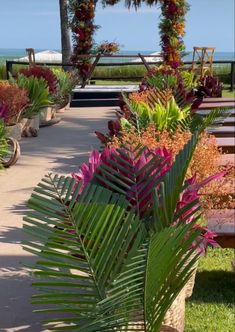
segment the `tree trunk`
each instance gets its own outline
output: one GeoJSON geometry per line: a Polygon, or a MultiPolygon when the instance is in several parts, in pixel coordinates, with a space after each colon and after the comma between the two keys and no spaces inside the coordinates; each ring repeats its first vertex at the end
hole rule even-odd
{"type": "MultiPolygon", "coordinates": [[[[70,59],[72,54],[71,42],[70,35],[69,23],[68,16],[68,5],[67,0],[59,0],[60,10],[60,17],[61,35],[61,39],[62,59],[62,64],[66,64],[70,63],[70,59]]],[[[64,70],[69,70],[70,68],[71,67],[65,66],[63,66],[64,70]]]]}

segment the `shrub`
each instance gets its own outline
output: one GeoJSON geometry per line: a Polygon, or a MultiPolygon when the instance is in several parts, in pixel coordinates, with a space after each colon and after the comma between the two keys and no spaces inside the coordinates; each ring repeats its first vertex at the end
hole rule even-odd
{"type": "Polygon", "coordinates": [[[30,68],[20,70],[20,73],[27,77],[33,76],[39,78],[43,78],[47,83],[47,85],[49,89],[50,94],[56,94],[57,90],[57,82],[58,84],[57,78],[54,74],[49,68],[45,67],[38,66],[34,66],[32,67],[28,67],[30,68]]]}
{"type": "MultiPolygon", "coordinates": [[[[187,178],[192,178],[196,173],[196,179],[200,182],[209,177],[221,171],[226,171],[226,176],[215,182],[210,182],[200,190],[200,198],[204,209],[221,208],[230,207],[233,203],[232,197],[226,195],[226,188],[228,183],[230,183],[233,177],[233,171],[230,165],[224,167],[220,167],[219,164],[222,154],[221,150],[218,148],[215,137],[204,132],[200,136],[198,143],[187,171],[187,178]]],[[[192,136],[190,131],[183,132],[178,130],[174,133],[170,133],[166,130],[159,132],[154,125],[149,125],[147,128],[142,130],[139,135],[135,130],[123,130],[121,135],[113,137],[112,141],[108,144],[110,147],[119,148],[126,142],[131,142],[133,141],[142,145],[147,146],[151,149],[162,148],[164,147],[171,152],[174,160],[176,156],[179,152],[192,136]]]]}
{"type": "Polygon", "coordinates": [[[190,117],[191,113],[190,111],[191,107],[190,105],[186,105],[179,107],[176,102],[170,91],[170,93],[166,94],[162,100],[160,95],[158,99],[151,101],[150,99],[151,93],[148,97],[148,102],[138,102],[131,100],[127,102],[130,109],[136,116],[138,123],[138,129],[146,128],[150,123],[154,123],[156,127],[159,131],[166,129],[170,131],[175,129],[179,124],[184,122],[188,118],[190,117]]]}
{"type": "Polygon", "coordinates": [[[223,84],[220,82],[218,78],[209,75],[204,77],[199,81],[198,92],[198,94],[207,97],[222,97],[223,84]]]}
{"type": "Polygon", "coordinates": [[[28,106],[29,102],[28,94],[26,90],[26,89],[18,87],[16,84],[7,82],[6,81],[2,81],[1,83],[0,81],[0,104],[4,106],[5,108],[4,115],[2,116],[7,125],[12,125],[17,123],[23,110],[28,106]]]}
{"type": "MultiPolygon", "coordinates": [[[[1,158],[3,158],[4,157],[8,150],[7,136],[7,132],[6,127],[4,122],[0,119],[0,170],[2,167],[1,162],[1,158]]],[[[1,111],[1,105],[0,107],[0,113],[1,111]]]]}
{"type": "Polygon", "coordinates": [[[19,74],[15,80],[11,77],[11,81],[16,83],[19,87],[26,89],[28,93],[30,101],[30,105],[25,109],[24,114],[25,117],[30,118],[34,115],[38,113],[39,113],[40,109],[41,108],[50,104],[50,99],[49,92],[46,81],[44,79],[35,77],[33,76],[27,77],[22,74],[19,74]]]}
{"type": "Polygon", "coordinates": [[[53,69],[53,74],[57,77],[58,83],[58,88],[56,93],[53,97],[53,102],[61,108],[66,106],[69,101],[69,97],[78,80],[76,74],[71,72],[65,72],[64,70],[60,69],[53,69]]]}

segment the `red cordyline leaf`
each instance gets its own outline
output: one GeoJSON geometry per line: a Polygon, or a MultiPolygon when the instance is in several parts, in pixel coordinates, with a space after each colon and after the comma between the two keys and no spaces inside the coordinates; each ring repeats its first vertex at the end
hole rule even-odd
{"type": "Polygon", "coordinates": [[[33,76],[39,78],[43,78],[47,83],[48,89],[49,87],[49,92],[53,94],[56,93],[57,89],[57,85],[58,81],[57,78],[52,71],[48,68],[43,67],[39,66],[34,66],[32,67],[28,67],[30,68],[20,70],[20,73],[27,77],[33,76]]]}

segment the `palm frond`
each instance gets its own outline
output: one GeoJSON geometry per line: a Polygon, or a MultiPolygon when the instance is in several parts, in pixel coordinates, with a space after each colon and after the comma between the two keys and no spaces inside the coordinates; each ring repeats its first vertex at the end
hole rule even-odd
{"type": "Polygon", "coordinates": [[[130,331],[137,330],[143,332],[156,332],[160,330],[165,314],[169,308],[189,279],[193,270],[193,266],[198,258],[197,255],[192,255],[195,249],[189,249],[191,244],[198,236],[199,232],[192,229],[193,224],[188,225],[181,225],[177,227],[167,228],[158,233],[154,233],[147,242],[146,242],[126,261],[124,269],[116,279],[113,286],[107,294],[107,298],[99,303],[97,310],[97,319],[86,327],[88,331],[112,331],[119,330],[130,331]]]}
{"type": "Polygon", "coordinates": [[[131,251],[138,246],[144,235],[143,225],[131,211],[127,211],[128,205],[124,197],[113,193],[104,188],[93,186],[87,187],[77,203],[73,203],[77,198],[78,189],[74,192],[74,179],[48,175],[37,186],[29,202],[29,206],[32,210],[24,218],[24,230],[31,236],[32,240],[23,242],[24,249],[38,256],[39,260],[33,268],[34,274],[39,280],[32,284],[40,288],[41,294],[34,296],[33,304],[42,304],[48,307],[37,311],[51,313],[49,312],[65,314],[53,322],[53,328],[62,322],[65,330],[73,324],[80,328],[90,320],[94,319],[94,311],[98,302],[105,298],[106,289],[117,273],[121,271],[124,262],[126,258],[126,252],[131,251]],[[76,319],[72,318],[75,313],[76,319]]]}
{"type": "Polygon", "coordinates": [[[209,114],[205,116],[203,116],[199,114],[193,114],[191,123],[190,128],[193,133],[197,130],[200,132],[202,132],[207,129],[210,131],[213,128],[219,124],[223,123],[224,119],[228,117],[231,113],[231,110],[230,110],[226,108],[219,108],[211,110],[209,114]]]}
{"type": "Polygon", "coordinates": [[[188,167],[191,160],[198,141],[198,133],[195,133],[192,137],[184,147],[177,155],[174,162],[169,171],[164,174],[161,180],[161,185],[157,193],[153,198],[154,206],[153,211],[154,215],[152,227],[157,231],[161,230],[163,228],[168,227],[174,223],[176,219],[174,219],[177,203],[179,201],[180,193],[183,191],[185,178],[188,167]]]}

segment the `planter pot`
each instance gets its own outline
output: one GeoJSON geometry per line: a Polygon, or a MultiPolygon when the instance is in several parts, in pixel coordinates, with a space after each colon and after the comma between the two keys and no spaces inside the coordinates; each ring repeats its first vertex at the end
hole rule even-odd
{"type": "Polygon", "coordinates": [[[3,159],[1,159],[1,164],[6,168],[10,167],[11,166],[15,165],[18,160],[20,156],[20,146],[17,140],[11,137],[9,137],[8,140],[8,152],[6,156],[5,155],[3,159]]]}
{"type": "Polygon", "coordinates": [[[184,331],[185,321],[185,302],[186,288],[183,288],[183,289],[176,298],[167,312],[164,319],[163,324],[161,328],[161,332],[182,332],[184,331]]]}
{"type": "MultiPolygon", "coordinates": [[[[191,267],[192,274],[185,287],[185,298],[187,299],[191,297],[192,296],[195,283],[195,281],[198,265],[198,259],[193,266],[192,265],[192,269],[191,267]]],[[[193,259],[197,254],[197,252],[195,252],[192,256],[193,259]]],[[[191,261],[189,259],[189,261],[185,263],[183,267],[191,261]]]]}
{"type": "Polygon", "coordinates": [[[36,115],[29,119],[22,119],[23,124],[24,122],[24,127],[22,132],[22,136],[25,137],[36,137],[38,136],[39,126],[40,118],[39,120],[39,115],[36,115]]]}
{"type": "MultiPolygon", "coordinates": [[[[184,331],[185,319],[185,293],[186,289],[184,287],[183,289],[176,298],[166,313],[160,332],[182,332],[184,331]]],[[[135,322],[135,324],[130,323],[128,327],[132,330],[138,330],[143,329],[143,327],[142,323],[135,322]]]]}
{"type": "Polygon", "coordinates": [[[66,111],[70,108],[71,99],[71,95],[70,94],[63,104],[59,105],[57,105],[56,110],[57,113],[60,113],[66,111]]]}
{"type": "Polygon", "coordinates": [[[22,125],[21,123],[17,123],[17,124],[9,126],[7,126],[8,133],[9,137],[11,137],[17,140],[20,140],[21,139],[22,129],[22,125]]]}
{"type": "Polygon", "coordinates": [[[43,122],[50,121],[52,119],[53,115],[53,107],[51,106],[46,106],[48,107],[44,107],[40,109],[40,123],[45,123],[43,122]]]}

